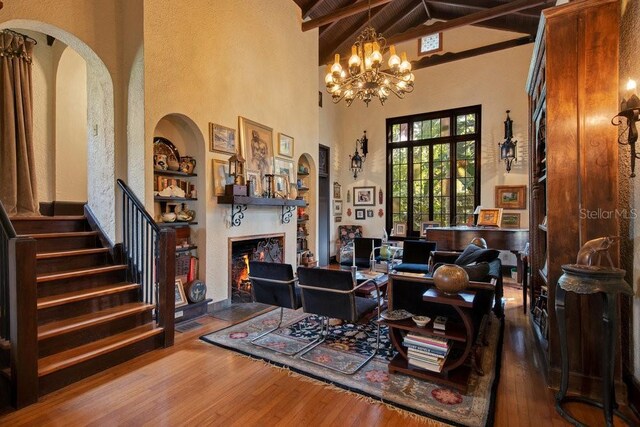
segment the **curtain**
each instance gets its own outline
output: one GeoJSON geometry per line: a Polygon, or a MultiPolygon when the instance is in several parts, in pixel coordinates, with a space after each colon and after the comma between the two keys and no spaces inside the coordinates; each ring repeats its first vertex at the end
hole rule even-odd
{"type": "Polygon", "coordinates": [[[22,216],[39,215],[33,142],[32,78],[31,64],[34,42],[12,31],[6,30],[0,32],[0,185],[0,199],[9,215],[18,215],[22,216]]]}

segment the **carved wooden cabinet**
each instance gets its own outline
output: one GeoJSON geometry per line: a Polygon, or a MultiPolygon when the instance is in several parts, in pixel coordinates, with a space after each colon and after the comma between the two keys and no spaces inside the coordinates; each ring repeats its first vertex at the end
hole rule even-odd
{"type": "MultiPolygon", "coordinates": [[[[551,386],[557,386],[559,380],[560,350],[556,319],[553,308],[555,299],[554,288],[562,272],[561,265],[575,262],[578,251],[583,243],[597,237],[618,234],[618,221],[615,215],[617,205],[618,161],[617,130],[609,121],[618,110],[618,69],[619,3],[615,0],[587,0],[545,10],[538,33],[527,84],[530,103],[530,225],[532,314],[532,326],[546,361],[547,376],[551,386]]],[[[570,387],[579,388],[582,394],[599,394],[600,386],[593,378],[600,378],[599,348],[602,329],[599,315],[602,302],[595,297],[571,295],[567,299],[568,309],[567,324],[570,331],[569,346],[574,349],[570,363],[570,387]]],[[[616,380],[620,379],[619,360],[616,369],[616,380]]]]}

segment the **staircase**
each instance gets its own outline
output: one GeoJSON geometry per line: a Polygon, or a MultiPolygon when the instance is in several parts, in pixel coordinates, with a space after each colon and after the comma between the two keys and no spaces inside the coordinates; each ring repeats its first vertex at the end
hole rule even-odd
{"type": "Polygon", "coordinates": [[[37,397],[45,394],[143,353],[172,343],[173,330],[168,340],[161,325],[154,318],[156,305],[145,301],[141,285],[128,278],[138,277],[131,273],[131,265],[119,263],[118,247],[109,247],[108,241],[86,216],[19,217],[10,218],[18,238],[30,237],[35,240],[35,265],[37,336],[37,397]]]}

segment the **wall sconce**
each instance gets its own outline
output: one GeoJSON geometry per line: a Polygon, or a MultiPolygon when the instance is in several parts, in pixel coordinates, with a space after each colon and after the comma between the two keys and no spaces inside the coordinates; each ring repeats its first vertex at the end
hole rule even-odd
{"type": "Polygon", "coordinates": [[[354,155],[350,156],[350,168],[353,173],[354,179],[357,179],[358,173],[362,171],[362,166],[365,160],[368,153],[368,139],[366,135],[366,129],[362,138],[356,140],[355,149],[354,155]],[[361,156],[359,153],[359,148],[363,154],[361,156]]]}
{"type": "Polygon", "coordinates": [[[505,161],[507,174],[511,169],[512,162],[517,161],[517,141],[512,140],[513,135],[512,128],[513,121],[510,119],[509,114],[510,110],[506,110],[507,116],[506,120],[504,121],[505,127],[505,132],[504,141],[501,143],[499,143],[500,153],[500,159],[505,161]]]}
{"type": "Polygon", "coordinates": [[[245,159],[239,154],[235,154],[230,157],[228,161],[229,169],[229,175],[234,177],[234,184],[239,185],[245,185],[244,169],[245,159]]]}
{"type": "Polygon", "coordinates": [[[627,128],[622,130],[618,138],[619,145],[629,145],[631,152],[631,178],[635,178],[635,163],[636,159],[640,159],[640,157],[636,151],[636,143],[638,139],[638,131],[636,127],[636,123],[639,119],[640,111],[640,100],[635,92],[636,88],[636,81],[629,79],[626,87],[628,99],[623,98],[620,111],[612,120],[613,125],[618,126],[625,123],[620,118],[626,118],[627,128]]]}

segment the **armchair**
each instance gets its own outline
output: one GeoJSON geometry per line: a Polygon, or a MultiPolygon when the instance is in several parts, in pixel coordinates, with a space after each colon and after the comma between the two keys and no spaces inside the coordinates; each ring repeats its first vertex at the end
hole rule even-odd
{"type": "Polygon", "coordinates": [[[351,246],[346,246],[343,250],[351,250],[351,257],[344,256],[345,260],[340,262],[340,264],[350,266],[354,264],[354,257],[355,259],[355,265],[360,268],[367,268],[371,266],[371,255],[375,248],[381,246],[382,240],[379,238],[371,238],[357,237],[353,239],[351,246]]]}
{"type": "Polygon", "coordinates": [[[432,251],[435,251],[437,247],[437,242],[432,241],[414,240],[405,240],[404,242],[402,256],[402,262],[398,265],[394,267],[395,270],[401,272],[422,273],[427,274],[429,271],[429,263],[432,251]]]}
{"type": "Polygon", "coordinates": [[[270,329],[251,340],[251,343],[257,346],[268,348],[275,351],[289,355],[297,354],[307,346],[292,352],[287,352],[259,343],[258,340],[279,329],[282,325],[284,308],[287,308],[295,310],[301,307],[301,302],[300,291],[296,287],[298,279],[294,277],[292,266],[288,264],[250,261],[249,266],[251,286],[253,301],[261,303],[280,307],[280,316],[278,325],[274,328],[270,329]]]}
{"type": "Polygon", "coordinates": [[[377,324],[376,346],[371,355],[364,361],[351,370],[345,370],[322,364],[315,360],[303,356],[316,346],[325,341],[330,331],[329,324],[329,318],[336,318],[355,323],[376,308],[380,316],[380,302],[381,294],[378,284],[371,279],[357,285],[350,271],[313,268],[298,267],[299,286],[302,296],[302,303],[304,312],[318,315],[323,317],[322,328],[320,334],[320,339],[304,351],[300,353],[299,357],[305,360],[349,375],[353,374],[370,361],[378,353],[380,340],[380,326],[377,324]],[[354,293],[361,287],[367,285],[371,282],[375,283],[377,299],[358,297],[354,293]]]}

